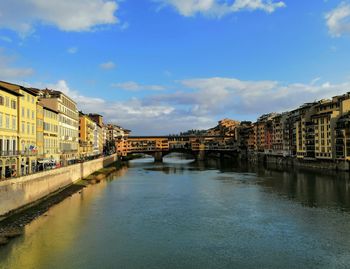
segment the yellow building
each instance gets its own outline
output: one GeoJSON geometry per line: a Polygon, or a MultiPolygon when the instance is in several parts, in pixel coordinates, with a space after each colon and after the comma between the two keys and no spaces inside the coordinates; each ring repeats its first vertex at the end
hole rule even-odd
{"type": "Polygon", "coordinates": [[[300,159],[309,158],[314,158],[314,145],[312,145],[313,133],[312,121],[312,117],[315,112],[315,107],[316,103],[308,103],[301,106],[298,110],[298,116],[294,124],[295,128],[296,150],[296,157],[300,159]]]}
{"type": "Polygon", "coordinates": [[[336,159],[341,160],[345,160],[350,161],[350,113],[346,113],[338,119],[335,130],[336,149],[335,153],[336,159]]]}
{"type": "MultiPolygon", "coordinates": [[[[14,84],[6,82],[0,81],[0,86],[1,86],[16,92],[21,95],[18,99],[17,105],[18,115],[17,121],[18,135],[18,143],[20,154],[18,168],[20,168],[17,175],[25,175],[36,171],[37,165],[36,126],[37,119],[36,115],[38,98],[35,90],[14,84]]],[[[11,121],[15,121],[14,117],[11,121]]]]}
{"type": "MultiPolygon", "coordinates": [[[[129,143],[127,139],[119,138],[118,138],[115,143],[116,145],[116,151],[118,155],[118,156],[123,157],[127,156],[130,151],[130,147],[137,144],[133,144],[129,143]]],[[[147,148],[147,143],[146,146],[147,148]]]]}
{"type": "Polygon", "coordinates": [[[44,158],[43,153],[44,155],[44,124],[44,109],[42,104],[38,103],[37,106],[37,123],[36,127],[37,131],[37,141],[38,161],[44,158]]]}
{"type": "Polygon", "coordinates": [[[19,157],[18,146],[18,100],[22,95],[19,93],[6,87],[2,86],[2,83],[0,83],[0,178],[10,177],[17,175],[19,157]]]}
{"type": "Polygon", "coordinates": [[[85,157],[92,156],[93,154],[94,135],[95,123],[90,117],[80,112],[79,115],[79,151],[80,157],[85,157]]]}
{"type": "Polygon", "coordinates": [[[60,162],[59,145],[59,133],[58,128],[59,124],[58,115],[58,111],[52,108],[47,106],[43,106],[44,118],[43,126],[44,131],[43,135],[44,141],[44,148],[43,150],[44,154],[43,163],[47,165],[55,165],[60,162]]]}
{"type": "Polygon", "coordinates": [[[269,154],[272,150],[272,119],[278,114],[274,113],[269,113],[271,114],[266,114],[261,116],[254,125],[255,127],[255,141],[256,151],[261,152],[269,152],[269,154]]]}
{"type": "Polygon", "coordinates": [[[210,136],[231,136],[235,138],[237,138],[237,128],[239,127],[240,123],[239,121],[228,119],[224,119],[219,121],[217,126],[208,130],[207,131],[207,135],[210,136]]]}
{"type": "Polygon", "coordinates": [[[347,95],[337,96],[332,98],[332,100],[326,100],[320,101],[316,107],[316,111],[312,118],[313,120],[315,136],[315,157],[319,159],[332,159],[336,158],[336,129],[339,118],[350,111],[350,97],[347,93],[347,95]]]}
{"type": "Polygon", "coordinates": [[[272,119],[272,153],[276,155],[283,155],[283,131],[284,131],[282,119],[282,115],[281,114],[276,116],[272,119]]]}

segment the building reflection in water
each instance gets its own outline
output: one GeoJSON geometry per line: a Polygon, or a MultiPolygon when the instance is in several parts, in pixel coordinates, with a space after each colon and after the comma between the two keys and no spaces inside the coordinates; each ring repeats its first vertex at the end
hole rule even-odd
{"type": "MultiPolygon", "coordinates": [[[[19,237],[6,246],[1,248],[0,255],[0,261],[4,261],[5,268],[43,268],[43,264],[48,264],[58,257],[61,257],[60,253],[65,253],[67,249],[71,249],[80,240],[79,236],[90,216],[90,212],[94,210],[94,205],[95,201],[103,197],[108,185],[108,181],[113,179],[116,180],[127,173],[128,169],[126,166],[108,176],[107,180],[103,180],[98,184],[89,186],[73,196],[54,206],[46,213],[29,224],[25,226],[25,232],[24,236],[19,237]],[[26,255],[17,255],[17,253],[26,253],[26,255]],[[8,258],[10,257],[16,257],[16,260],[8,258]],[[53,237],[60,240],[52,240],[53,237]],[[7,263],[10,267],[5,267],[7,263]]],[[[60,260],[56,260],[58,265],[60,260]]]]}
{"type": "Polygon", "coordinates": [[[322,173],[322,171],[308,171],[298,170],[282,171],[278,169],[267,169],[259,168],[257,175],[265,179],[258,183],[263,186],[268,190],[284,196],[290,199],[294,199],[309,207],[325,207],[343,210],[350,211],[350,181],[348,173],[322,173]]]}
{"type": "Polygon", "coordinates": [[[189,171],[206,171],[211,168],[216,170],[220,173],[229,173],[217,179],[231,180],[235,183],[239,182],[245,184],[257,184],[263,187],[265,191],[277,194],[289,199],[295,200],[308,207],[323,207],[346,211],[350,211],[350,178],[349,173],[329,171],[317,171],[298,169],[290,169],[269,165],[269,167],[250,165],[246,163],[238,163],[233,160],[228,160],[210,159],[204,162],[183,162],[182,164],[177,157],[175,166],[170,158],[171,165],[164,163],[157,166],[151,165],[144,170],[162,172],[165,174],[183,174],[189,171]],[[232,173],[239,173],[239,178],[232,177],[232,173]],[[242,177],[242,173],[247,173],[248,177],[242,177]]]}

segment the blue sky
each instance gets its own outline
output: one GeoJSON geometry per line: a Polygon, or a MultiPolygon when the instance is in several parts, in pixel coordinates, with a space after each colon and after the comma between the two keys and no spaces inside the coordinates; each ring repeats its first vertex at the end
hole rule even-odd
{"type": "Polygon", "coordinates": [[[75,99],[83,111],[102,113],[105,119],[131,129],[138,135],[175,133],[192,128],[209,128],[225,117],[241,120],[255,120],[261,113],[280,112],[296,107],[305,102],[328,97],[350,91],[350,1],[324,0],[293,1],[289,0],[127,0],[120,1],[104,0],[13,0],[0,2],[0,79],[38,87],[48,87],[64,91],[75,99]]]}

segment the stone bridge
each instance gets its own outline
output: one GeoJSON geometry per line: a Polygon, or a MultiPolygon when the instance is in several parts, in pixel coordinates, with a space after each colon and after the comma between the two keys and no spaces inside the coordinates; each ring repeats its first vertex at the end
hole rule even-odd
{"type": "Polygon", "coordinates": [[[126,156],[127,154],[140,153],[151,155],[153,156],[156,162],[162,162],[163,157],[173,152],[177,152],[189,154],[198,160],[204,160],[206,156],[214,154],[221,157],[228,156],[233,157],[237,156],[239,149],[236,141],[230,136],[137,136],[133,136],[118,142],[117,147],[118,153],[122,156],[126,156]]]}

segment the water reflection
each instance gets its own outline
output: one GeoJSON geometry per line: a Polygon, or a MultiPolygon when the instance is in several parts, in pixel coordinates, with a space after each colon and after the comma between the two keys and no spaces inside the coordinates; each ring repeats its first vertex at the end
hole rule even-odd
{"type": "Polygon", "coordinates": [[[305,206],[330,208],[345,211],[350,211],[350,179],[349,174],[344,172],[324,171],[314,171],[299,169],[291,169],[276,167],[253,166],[246,163],[237,163],[232,160],[224,160],[211,159],[204,162],[193,162],[193,160],[188,161],[187,157],[178,160],[176,154],[173,158],[169,158],[167,162],[156,166],[150,161],[150,166],[142,168],[146,171],[161,172],[167,175],[174,174],[183,174],[189,171],[206,171],[211,169],[216,171],[222,175],[216,177],[216,179],[229,183],[238,184],[256,184],[262,186],[266,192],[274,193],[288,199],[295,200],[305,206]]]}
{"type": "Polygon", "coordinates": [[[311,207],[324,207],[350,211],[350,181],[349,176],[345,173],[339,173],[333,176],[307,171],[285,171],[283,172],[276,170],[259,169],[258,176],[265,179],[258,182],[269,191],[277,193],[290,199],[296,200],[302,203],[303,205],[311,207]]]}
{"type": "Polygon", "coordinates": [[[89,186],[79,193],[77,193],[60,204],[54,206],[46,213],[28,225],[24,227],[24,236],[18,237],[9,244],[0,249],[0,268],[8,269],[13,268],[50,268],[44,266],[54,261],[59,265],[60,262],[57,256],[69,249],[73,248],[79,238],[79,234],[84,230],[84,226],[89,216],[89,212],[94,209],[95,202],[102,197],[109,181],[114,180],[126,174],[129,169],[125,166],[108,176],[105,181],[102,181],[98,184],[89,186]],[[83,220],[77,216],[83,216],[83,220]],[[51,237],[57,240],[50,240],[51,237]],[[19,252],[23,255],[18,255],[19,252]]]}
{"type": "Polygon", "coordinates": [[[82,194],[77,194],[51,209],[46,216],[41,217],[26,227],[26,234],[0,250],[0,268],[22,269],[109,268],[186,269],[199,268],[203,269],[220,268],[347,268],[350,263],[350,246],[349,181],[347,174],[330,175],[293,170],[282,170],[278,168],[255,167],[230,161],[220,162],[213,160],[204,163],[200,163],[185,159],[169,158],[164,164],[155,164],[152,159],[135,160],[107,180],[83,190],[82,194]]]}

